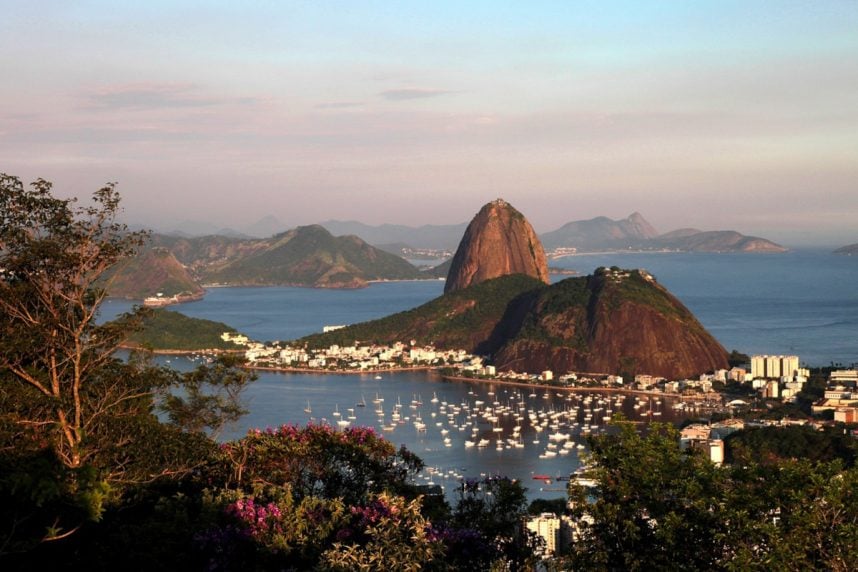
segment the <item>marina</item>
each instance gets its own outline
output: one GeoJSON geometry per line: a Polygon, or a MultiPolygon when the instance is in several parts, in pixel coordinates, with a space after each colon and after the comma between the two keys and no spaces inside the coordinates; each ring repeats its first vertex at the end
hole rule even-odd
{"type": "Polygon", "coordinates": [[[335,375],[262,372],[259,380],[247,389],[247,404],[251,413],[224,435],[224,439],[240,438],[248,429],[274,427],[284,424],[326,424],[342,429],[359,426],[370,427],[397,447],[404,446],[424,460],[425,468],[417,477],[417,484],[436,485],[452,498],[462,480],[498,475],[520,480],[527,489],[528,498],[559,498],[565,496],[565,481],[581,467],[587,451],[586,437],[610,431],[609,420],[619,413],[632,422],[645,423],[652,419],[674,421],[694,413],[692,406],[686,411],[679,411],[647,396],[618,393],[571,392],[445,380],[428,372],[397,372],[378,380],[372,375],[335,375]]]}

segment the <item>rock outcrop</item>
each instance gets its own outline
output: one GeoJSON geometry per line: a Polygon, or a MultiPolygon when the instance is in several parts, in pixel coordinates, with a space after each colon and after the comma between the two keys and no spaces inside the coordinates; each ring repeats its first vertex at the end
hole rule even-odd
{"type": "Polygon", "coordinates": [[[473,353],[489,356],[498,369],[534,373],[551,370],[558,374],[573,371],[631,376],[640,373],[679,379],[728,367],[727,352],[703,327],[686,307],[645,271],[602,268],[590,276],[570,278],[548,286],[538,279],[520,274],[504,276],[444,295],[416,308],[377,320],[354,325],[326,334],[311,336],[302,340],[315,347],[352,343],[356,340],[373,340],[382,343],[410,340],[444,349],[465,349],[473,353]]]}
{"type": "Polygon", "coordinates": [[[525,274],[546,283],[549,282],[547,260],[541,242],[530,224],[521,213],[500,198],[485,205],[468,225],[451,264],[444,291],[450,293],[498,277],[513,274],[525,274]]]}
{"type": "Polygon", "coordinates": [[[518,301],[519,308],[510,308],[499,327],[505,331],[506,342],[493,353],[497,368],[533,372],[549,369],[558,372],[571,371],[631,375],[643,373],[677,379],[728,367],[727,352],[703,327],[685,306],[644,271],[601,268],[591,277],[564,280],[518,301]]]}

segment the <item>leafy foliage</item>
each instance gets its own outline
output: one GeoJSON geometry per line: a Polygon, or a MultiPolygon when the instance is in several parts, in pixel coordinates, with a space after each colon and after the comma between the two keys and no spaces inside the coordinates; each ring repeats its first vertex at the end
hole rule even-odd
{"type": "Polygon", "coordinates": [[[639,435],[631,424],[620,421],[618,434],[591,438],[590,473],[597,483],[594,502],[589,502],[587,489],[570,482],[570,496],[579,519],[580,535],[573,547],[572,564],[585,569],[760,570],[778,569],[791,570],[819,569],[848,570],[858,552],[858,505],[854,486],[858,479],[856,468],[845,469],[839,460],[815,463],[805,460],[782,460],[761,465],[751,461],[718,468],[694,450],[679,451],[677,431],[665,425],[653,425],[646,436],[639,435]]]}
{"type": "Polygon", "coordinates": [[[502,562],[517,567],[524,567],[533,556],[533,544],[521,533],[519,524],[526,513],[526,490],[519,482],[503,477],[489,477],[478,479],[468,479],[461,484],[450,522],[452,529],[446,532],[451,548],[448,558],[457,565],[463,567],[472,566],[487,569],[494,563],[502,562]],[[467,537],[467,544],[461,541],[467,537]]]}
{"type": "Polygon", "coordinates": [[[39,179],[26,190],[18,178],[0,174],[0,475],[0,554],[30,549],[48,541],[59,542],[99,520],[135,486],[186,477],[210,460],[214,444],[160,422],[153,414],[154,396],[176,385],[177,376],[136,357],[124,363],[113,356],[119,345],[148,313],[142,308],[104,325],[94,321],[104,294],[102,278],[119,262],[135,254],[147,238],[146,233],[131,233],[117,221],[120,200],[113,183],[95,192],[89,206],[77,207],[74,199],[53,198],[50,183],[39,179]]]}
{"type": "Polygon", "coordinates": [[[854,466],[858,452],[858,444],[855,439],[851,438],[843,426],[826,428],[822,431],[806,426],[789,426],[783,427],[768,426],[748,429],[731,434],[725,440],[727,461],[741,463],[752,462],[762,464],[776,463],[792,459],[804,459],[815,462],[822,461],[828,462],[839,459],[849,467],[854,466]]]}
{"type": "Polygon", "coordinates": [[[728,364],[732,367],[740,367],[745,366],[751,362],[750,356],[735,349],[733,349],[728,356],[728,364]]]}
{"type": "Polygon", "coordinates": [[[314,496],[328,499],[339,498],[352,505],[365,501],[371,494],[385,491],[406,492],[406,478],[421,468],[423,462],[406,450],[397,451],[390,442],[379,437],[372,428],[351,427],[339,432],[328,425],[311,425],[304,427],[285,425],[279,428],[252,432],[242,439],[224,444],[222,450],[230,461],[232,471],[229,482],[236,486],[247,486],[257,482],[283,486],[288,485],[297,499],[314,496]]]}
{"type": "Polygon", "coordinates": [[[248,412],[241,403],[241,395],[246,386],[256,379],[256,375],[239,368],[244,362],[243,358],[228,355],[219,357],[212,365],[202,365],[191,371],[181,375],[178,385],[182,388],[181,393],[167,391],[162,393],[159,408],[168,415],[170,422],[188,432],[208,432],[211,436],[216,438],[225,426],[236,421],[248,412]]]}

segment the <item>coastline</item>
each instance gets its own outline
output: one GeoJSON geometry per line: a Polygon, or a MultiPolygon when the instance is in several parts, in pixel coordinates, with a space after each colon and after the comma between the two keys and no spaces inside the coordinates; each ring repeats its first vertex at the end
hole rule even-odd
{"type": "MultiPolygon", "coordinates": [[[[614,394],[637,395],[652,397],[658,397],[683,401],[703,401],[716,397],[722,399],[721,394],[705,394],[685,395],[625,388],[609,387],[558,386],[541,383],[531,383],[498,379],[484,379],[438,374],[434,374],[446,381],[453,381],[477,384],[494,384],[502,386],[561,391],[569,393],[582,392],[614,394]]],[[[442,368],[438,366],[429,366],[384,368],[361,370],[327,370],[315,368],[274,367],[243,365],[244,369],[277,373],[325,374],[340,375],[376,375],[385,373],[424,372],[430,375],[442,368]]]]}
{"type": "Polygon", "coordinates": [[[200,354],[209,355],[232,354],[244,354],[246,350],[242,349],[215,349],[211,348],[205,349],[189,349],[185,350],[181,349],[150,349],[134,344],[123,343],[118,346],[119,349],[133,351],[145,351],[157,355],[177,355],[181,356],[186,355],[200,354]]]}
{"type": "Polygon", "coordinates": [[[262,366],[244,365],[243,368],[251,370],[264,371],[275,373],[292,373],[315,374],[352,375],[358,375],[363,374],[374,375],[386,373],[395,373],[437,370],[438,366],[399,367],[395,368],[382,368],[358,370],[329,370],[318,368],[275,367],[271,366],[262,366]]]}
{"type": "Polygon", "coordinates": [[[638,395],[666,397],[680,399],[687,396],[675,394],[668,394],[658,391],[649,391],[624,388],[604,387],[595,387],[561,386],[494,379],[483,379],[455,376],[441,375],[442,380],[453,381],[468,382],[478,384],[493,384],[516,387],[561,391],[573,393],[574,392],[615,393],[638,395]]]}

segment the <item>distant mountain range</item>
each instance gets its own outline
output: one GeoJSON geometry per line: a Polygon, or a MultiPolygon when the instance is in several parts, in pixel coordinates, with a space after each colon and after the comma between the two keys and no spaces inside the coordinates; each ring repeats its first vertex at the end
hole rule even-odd
{"type": "Polygon", "coordinates": [[[848,245],[839,248],[833,252],[836,254],[847,255],[858,255],[858,243],[854,244],[848,245]]]}
{"type": "MultiPolygon", "coordinates": [[[[615,220],[605,217],[570,222],[553,231],[538,235],[548,253],[559,249],[574,249],[578,252],[591,252],[617,250],[668,250],[688,252],[785,252],[786,248],[767,239],[743,235],[735,231],[704,231],[686,228],[661,234],[637,211],[625,219],[615,220]]],[[[454,249],[466,227],[464,223],[456,225],[411,227],[398,225],[371,226],[356,222],[329,221],[320,224],[335,234],[347,233],[359,236],[368,242],[392,252],[400,250],[405,247],[417,248],[454,249]]]]}
{"type": "Polygon", "coordinates": [[[401,247],[406,246],[414,248],[435,249],[444,249],[451,250],[456,248],[466,228],[467,223],[463,223],[451,225],[425,225],[417,227],[389,224],[373,226],[355,221],[342,221],[330,220],[319,224],[335,235],[355,235],[374,245],[395,245],[401,247]]]}
{"type": "Polygon", "coordinates": [[[238,286],[286,285],[331,288],[355,288],[367,286],[368,281],[427,278],[418,269],[403,259],[372,246],[355,236],[336,237],[318,224],[293,229],[265,239],[251,239],[221,236],[209,236],[190,238],[171,235],[153,235],[151,248],[125,264],[110,278],[108,291],[111,296],[141,299],[160,292],[167,296],[183,292],[203,291],[200,284],[214,284],[238,286]]]}
{"type": "MultiPolygon", "coordinates": [[[[373,226],[353,221],[330,221],[317,225],[310,225],[272,234],[265,238],[248,238],[246,234],[230,229],[219,229],[216,234],[195,237],[178,233],[153,235],[152,247],[112,277],[110,295],[138,299],[161,292],[166,296],[201,292],[200,283],[232,285],[289,285],[337,288],[362,287],[372,280],[411,279],[434,277],[445,278],[450,266],[446,264],[423,273],[401,257],[402,252],[430,252],[434,258],[457,247],[466,229],[467,224],[410,226],[388,224],[373,226]]],[[[784,252],[786,248],[762,238],[746,236],[734,231],[702,231],[695,229],[681,229],[661,234],[638,212],[624,219],[614,220],[604,217],[570,222],[538,237],[550,257],[579,252],[622,250],[705,252],[784,252]]],[[[256,222],[253,231],[265,233],[282,225],[273,215],[256,222]]],[[[188,230],[202,229],[189,223],[188,230]]]]}
{"type": "Polygon", "coordinates": [[[643,243],[658,236],[658,233],[639,213],[635,212],[626,219],[618,220],[612,220],[606,217],[599,217],[588,220],[569,222],[554,231],[542,234],[541,238],[546,249],[565,248],[576,248],[580,251],[619,248],[624,248],[632,244],[643,243]]]}
{"type": "MultiPolygon", "coordinates": [[[[567,223],[555,230],[541,234],[540,238],[549,253],[557,249],[574,249],[578,252],[592,252],[616,250],[669,250],[687,252],[785,252],[786,248],[767,239],[745,235],[731,230],[704,231],[691,228],[684,228],[661,234],[639,213],[635,212],[625,219],[613,220],[604,216],[567,223]]],[[[355,235],[374,246],[391,253],[401,255],[403,251],[421,250],[451,251],[456,248],[467,224],[409,226],[393,224],[370,225],[356,221],[329,220],[318,224],[336,236],[355,235]]],[[[219,228],[209,224],[187,221],[177,225],[180,229],[163,234],[185,238],[215,235],[234,238],[264,238],[285,232],[289,227],[270,214],[252,225],[238,229],[219,228]]]]}

